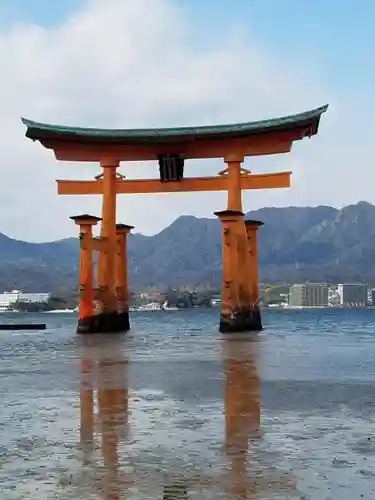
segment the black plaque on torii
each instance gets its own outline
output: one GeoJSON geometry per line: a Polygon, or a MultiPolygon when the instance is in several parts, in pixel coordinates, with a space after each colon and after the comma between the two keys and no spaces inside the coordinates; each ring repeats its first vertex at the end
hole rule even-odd
{"type": "Polygon", "coordinates": [[[180,181],[183,179],[184,171],[184,159],[182,156],[175,154],[165,154],[161,155],[158,155],[160,178],[161,182],[180,181]]]}

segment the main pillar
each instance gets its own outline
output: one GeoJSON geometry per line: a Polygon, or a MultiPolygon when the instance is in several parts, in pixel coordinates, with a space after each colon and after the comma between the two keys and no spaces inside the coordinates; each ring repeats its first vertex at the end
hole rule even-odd
{"type": "Polygon", "coordinates": [[[225,161],[227,165],[227,176],[228,194],[227,209],[242,212],[242,202],[241,179],[241,164],[243,161],[243,157],[239,155],[231,155],[227,157],[226,156],[225,161]]]}
{"type": "Polygon", "coordinates": [[[100,305],[100,310],[96,316],[96,321],[97,331],[106,333],[119,331],[118,322],[117,297],[115,279],[115,258],[117,241],[116,226],[116,189],[117,169],[120,162],[113,160],[102,160],[101,165],[103,170],[102,177],[103,190],[102,211],[102,219],[100,236],[101,244],[99,249],[97,281],[98,289],[98,297],[100,305]]]}
{"type": "Polygon", "coordinates": [[[129,312],[129,299],[127,271],[127,235],[134,227],[129,225],[121,224],[117,224],[116,227],[117,243],[117,247],[115,265],[115,279],[118,307],[118,323],[119,327],[122,331],[126,331],[130,329],[129,312]]]}
{"type": "Polygon", "coordinates": [[[92,326],[94,321],[93,302],[93,285],[92,281],[93,255],[93,242],[92,227],[98,223],[101,219],[97,217],[86,214],[82,215],[70,217],[80,228],[80,240],[79,263],[79,293],[78,316],[78,322],[77,333],[88,333],[92,330],[92,326]]]}
{"type": "Polygon", "coordinates": [[[253,310],[254,320],[258,325],[258,330],[262,330],[262,325],[261,314],[259,304],[259,289],[258,266],[258,230],[263,224],[262,222],[254,220],[246,220],[245,224],[247,239],[247,260],[246,265],[247,273],[247,277],[251,306],[253,310]]]}
{"type": "Polygon", "coordinates": [[[220,322],[220,332],[224,333],[231,332],[238,332],[254,330],[251,320],[252,319],[250,307],[249,303],[243,303],[241,299],[241,286],[243,282],[243,277],[244,271],[241,267],[241,256],[239,252],[238,240],[239,234],[238,229],[241,222],[243,227],[243,212],[232,210],[227,210],[214,213],[220,220],[222,224],[222,304],[220,322]]]}
{"type": "Polygon", "coordinates": [[[258,331],[262,329],[259,306],[250,299],[249,279],[250,269],[248,268],[246,254],[246,234],[244,230],[243,212],[232,210],[221,211],[214,214],[221,220],[222,226],[222,306],[220,320],[220,332],[224,333],[248,331],[258,331]]]}

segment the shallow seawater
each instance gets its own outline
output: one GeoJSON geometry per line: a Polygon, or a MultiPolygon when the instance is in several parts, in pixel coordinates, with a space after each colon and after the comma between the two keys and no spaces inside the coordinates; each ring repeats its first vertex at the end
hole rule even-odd
{"type": "MultiPolygon", "coordinates": [[[[266,311],[263,315],[265,330],[257,335],[222,336],[217,330],[218,310],[196,311],[132,313],[132,331],[125,335],[84,337],[75,335],[75,315],[51,314],[28,316],[27,321],[47,322],[48,330],[40,332],[1,332],[0,369],[0,488],[2,500],[57,499],[113,500],[182,499],[271,499],[347,500],[375,498],[375,310],[266,311]]],[[[15,317],[2,314],[0,320],[13,322],[15,317]]]]}

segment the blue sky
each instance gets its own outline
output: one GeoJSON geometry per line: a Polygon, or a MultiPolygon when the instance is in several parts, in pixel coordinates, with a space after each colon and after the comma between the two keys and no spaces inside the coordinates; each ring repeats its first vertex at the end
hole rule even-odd
{"type": "Polygon", "coordinates": [[[375,64],[370,63],[375,45],[375,3],[371,0],[316,0],[309,2],[302,0],[178,0],[179,4],[183,3],[199,29],[202,40],[206,37],[210,39],[212,35],[208,34],[209,26],[213,26],[214,38],[219,39],[221,33],[234,27],[248,31],[249,35],[265,48],[274,53],[280,53],[281,57],[301,61],[312,66],[317,65],[324,75],[324,83],[349,89],[354,85],[369,87],[374,85],[368,80],[375,77],[375,64]]]}
{"type": "Polygon", "coordinates": [[[45,27],[49,27],[58,24],[68,15],[76,9],[83,3],[82,0],[0,0],[0,18],[2,26],[16,22],[33,22],[45,27]]]}
{"type": "MultiPolygon", "coordinates": [[[[309,60],[310,65],[317,65],[326,69],[324,82],[343,89],[358,86],[366,89],[372,87],[375,76],[375,64],[371,64],[375,46],[375,2],[371,0],[316,0],[309,2],[298,0],[175,0],[176,7],[183,8],[194,23],[199,44],[219,43],[221,34],[234,29],[244,29],[263,46],[274,53],[279,52],[283,57],[287,56],[295,60],[309,60]]],[[[0,0],[0,19],[3,26],[18,22],[33,22],[45,27],[56,26],[77,9],[84,4],[86,0],[0,0]]]]}

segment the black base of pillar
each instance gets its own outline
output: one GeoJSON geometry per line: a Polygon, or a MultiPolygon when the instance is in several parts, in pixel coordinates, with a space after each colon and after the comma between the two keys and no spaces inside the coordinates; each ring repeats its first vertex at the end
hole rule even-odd
{"type": "Polygon", "coordinates": [[[77,333],[80,334],[109,333],[116,333],[128,331],[130,329],[129,312],[124,312],[120,313],[114,312],[109,313],[99,313],[99,314],[84,318],[78,319],[77,333]]]}
{"type": "Polygon", "coordinates": [[[121,331],[126,331],[130,330],[130,324],[129,313],[128,311],[126,312],[118,313],[117,315],[118,319],[117,319],[120,330],[121,331]]]}
{"type": "Polygon", "coordinates": [[[219,331],[222,333],[233,333],[251,331],[260,331],[263,329],[261,315],[259,306],[251,309],[233,311],[231,314],[221,314],[220,318],[220,322],[219,331]]]}

